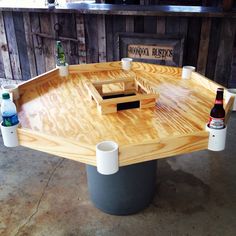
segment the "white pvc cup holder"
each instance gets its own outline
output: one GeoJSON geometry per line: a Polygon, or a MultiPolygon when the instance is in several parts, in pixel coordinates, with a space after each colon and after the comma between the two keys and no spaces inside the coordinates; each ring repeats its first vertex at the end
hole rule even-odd
{"type": "Polygon", "coordinates": [[[65,66],[57,66],[59,69],[59,76],[64,77],[68,76],[69,74],[69,67],[67,63],[66,64],[65,66]]]}
{"type": "Polygon", "coordinates": [[[190,79],[191,77],[192,72],[194,72],[196,68],[192,66],[183,66],[182,71],[182,77],[181,75],[182,79],[190,79]]]}
{"type": "Polygon", "coordinates": [[[2,93],[7,92],[9,93],[12,100],[16,100],[19,99],[20,96],[19,93],[18,85],[16,84],[10,84],[6,85],[2,85],[1,87],[2,91],[2,93]]]}
{"type": "Polygon", "coordinates": [[[223,129],[213,129],[208,127],[208,125],[206,125],[206,129],[209,133],[208,149],[212,151],[223,151],[225,148],[226,139],[227,127],[226,127],[223,129]]]}
{"type": "Polygon", "coordinates": [[[227,103],[231,97],[234,97],[234,103],[232,109],[232,111],[236,111],[236,89],[234,88],[230,88],[232,89],[227,89],[225,94],[226,96],[225,98],[226,100],[227,103]]]}
{"type": "Polygon", "coordinates": [[[118,151],[118,144],[112,141],[105,141],[98,143],[96,146],[96,158],[97,170],[100,174],[107,175],[115,174],[119,170],[118,151]]]}
{"type": "Polygon", "coordinates": [[[122,68],[123,70],[127,70],[127,71],[131,69],[132,65],[132,63],[133,59],[131,58],[122,58],[121,60],[122,64],[122,68]]]}
{"type": "Polygon", "coordinates": [[[4,145],[7,147],[14,147],[19,146],[19,144],[17,130],[19,123],[13,126],[8,126],[10,127],[4,126],[2,125],[2,121],[1,124],[1,131],[4,145]]]}

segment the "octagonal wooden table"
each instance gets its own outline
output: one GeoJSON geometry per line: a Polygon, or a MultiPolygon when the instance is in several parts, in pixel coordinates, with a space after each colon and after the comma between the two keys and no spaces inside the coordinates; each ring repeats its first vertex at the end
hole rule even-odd
{"type": "MultiPolygon", "coordinates": [[[[210,110],[213,106],[217,87],[221,86],[195,72],[189,80],[181,79],[181,68],[163,66],[134,62],[130,71],[122,71],[120,62],[77,65],[69,66],[69,77],[60,77],[57,68],[19,85],[20,98],[17,102],[19,117],[21,125],[18,131],[20,145],[87,164],[89,169],[96,165],[96,156],[95,147],[97,143],[106,140],[112,140],[119,144],[119,166],[127,169],[126,173],[133,172],[126,168],[140,167],[146,163],[152,163],[150,168],[155,172],[153,160],[206,149],[208,148],[208,139],[209,133],[204,129],[208,119],[210,110]],[[148,91],[160,94],[155,107],[147,108],[141,108],[129,109],[103,115],[99,113],[96,102],[90,98],[85,84],[90,80],[95,81],[124,79],[133,78],[148,91]]],[[[119,205],[115,210],[101,209],[112,214],[128,214],[144,208],[151,199],[153,192],[148,195],[149,200],[141,207],[136,207],[140,202],[136,203],[133,211],[125,207],[124,211],[118,211],[119,205]]],[[[229,100],[225,106],[227,117],[233,101],[229,100]]],[[[153,179],[153,174],[147,181],[142,183],[143,186],[153,179]]],[[[135,185],[132,181],[125,191],[135,185]]],[[[109,84],[106,88],[108,92],[113,89],[109,84]]],[[[112,176],[108,177],[111,181],[115,181],[112,176]]],[[[129,176],[123,176],[126,180],[130,178],[129,176]]],[[[116,191],[113,195],[120,195],[116,191]]],[[[100,178],[97,175],[91,178],[100,178]]],[[[153,183],[149,188],[154,188],[153,183]]],[[[143,180],[141,176],[138,181],[143,180]]],[[[131,201],[136,201],[133,197],[131,201]]]]}

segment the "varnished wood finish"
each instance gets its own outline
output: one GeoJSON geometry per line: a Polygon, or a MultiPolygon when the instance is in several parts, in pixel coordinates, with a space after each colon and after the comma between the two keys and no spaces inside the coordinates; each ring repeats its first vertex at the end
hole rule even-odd
{"type": "Polygon", "coordinates": [[[58,68],[19,86],[21,96],[19,102],[18,109],[21,126],[19,130],[20,144],[27,147],[46,152],[96,166],[95,147],[98,142],[106,140],[113,140],[119,144],[119,156],[120,166],[128,165],[140,162],[206,149],[208,142],[208,134],[205,130],[205,125],[208,120],[210,110],[214,102],[216,89],[219,85],[194,72],[191,80],[181,80],[181,68],[162,66],[140,63],[133,63],[132,70],[128,72],[122,70],[120,62],[104,63],[69,66],[70,75],[66,78],[58,77],[58,68]],[[97,81],[124,78],[130,78],[134,76],[147,90],[156,92],[160,94],[156,107],[144,109],[137,109],[125,110],[110,114],[102,115],[97,112],[96,105],[88,96],[85,86],[87,80],[97,81]]]}

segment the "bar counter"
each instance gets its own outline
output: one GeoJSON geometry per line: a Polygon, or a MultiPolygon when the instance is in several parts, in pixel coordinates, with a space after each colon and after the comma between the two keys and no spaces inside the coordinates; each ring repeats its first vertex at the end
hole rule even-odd
{"type": "Polygon", "coordinates": [[[60,3],[54,7],[48,7],[44,1],[14,1],[10,1],[4,0],[0,2],[0,11],[17,11],[44,12],[67,13],[93,14],[118,15],[129,15],[136,16],[134,15],[145,16],[181,16],[212,17],[236,17],[236,12],[235,8],[232,12],[226,12],[220,7],[211,7],[195,6],[161,5],[133,5],[111,4],[89,3],[60,3]]]}

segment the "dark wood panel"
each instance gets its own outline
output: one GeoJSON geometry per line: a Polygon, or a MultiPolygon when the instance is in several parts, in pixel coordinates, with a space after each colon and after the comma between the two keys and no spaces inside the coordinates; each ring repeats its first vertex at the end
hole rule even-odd
{"type": "Polygon", "coordinates": [[[207,63],[207,59],[208,53],[210,36],[211,22],[211,18],[203,18],[202,21],[201,34],[200,39],[200,43],[198,57],[197,67],[197,71],[203,75],[205,75],[207,63]]]}
{"type": "Polygon", "coordinates": [[[1,61],[3,68],[3,70],[1,70],[2,77],[4,77],[7,79],[11,79],[13,78],[11,66],[9,51],[6,35],[5,29],[4,18],[2,12],[0,12],[0,41],[1,61]]]}
{"type": "Polygon", "coordinates": [[[24,23],[23,18],[23,13],[19,12],[15,12],[13,15],[13,19],[15,30],[17,44],[19,55],[21,69],[22,77],[23,80],[27,80],[31,78],[29,62],[27,51],[27,45],[25,35],[24,23]]]}
{"type": "Polygon", "coordinates": [[[200,36],[201,26],[201,18],[190,18],[189,21],[188,33],[187,37],[186,48],[186,59],[185,63],[189,65],[196,66],[197,66],[198,53],[199,47],[200,36]]]}
{"type": "Polygon", "coordinates": [[[76,15],[76,27],[78,44],[78,56],[79,64],[87,63],[86,62],[86,49],[85,34],[84,17],[84,15],[76,15]]]}
{"type": "Polygon", "coordinates": [[[221,25],[221,19],[217,18],[213,19],[212,20],[210,36],[209,46],[208,53],[206,71],[206,76],[211,79],[214,80],[215,70],[217,58],[217,54],[219,46],[220,37],[221,25]]]}
{"type": "Polygon", "coordinates": [[[139,33],[143,33],[144,31],[144,17],[142,16],[135,16],[134,19],[134,32],[139,33]]]}
{"type": "Polygon", "coordinates": [[[97,23],[97,15],[86,15],[85,18],[85,30],[86,36],[87,54],[87,63],[94,63],[99,61],[98,53],[98,42],[97,23]]]}
{"type": "Polygon", "coordinates": [[[216,64],[215,75],[214,80],[218,83],[222,84],[224,86],[228,87],[228,83],[231,76],[232,64],[233,47],[234,41],[235,31],[236,25],[236,21],[231,19],[226,18],[221,21],[221,23],[220,42],[218,51],[216,64]]]}
{"type": "Polygon", "coordinates": [[[166,20],[166,33],[169,34],[179,34],[180,30],[180,18],[178,17],[168,17],[166,20]]]}
{"type": "Polygon", "coordinates": [[[35,55],[37,71],[37,74],[41,74],[45,72],[46,71],[44,55],[43,54],[43,43],[42,38],[34,34],[35,33],[40,33],[40,27],[39,14],[37,13],[32,13],[31,15],[30,13],[31,27],[32,27],[31,30],[33,34],[34,53],[35,55]]]}
{"type": "Polygon", "coordinates": [[[117,48],[119,44],[117,34],[121,32],[126,32],[126,24],[125,17],[121,16],[117,16],[113,17],[113,39],[114,41],[113,46],[113,50],[114,60],[120,60],[119,56],[116,49],[117,48]]]}
{"type": "Polygon", "coordinates": [[[106,62],[106,39],[105,22],[105,16],[103,15],[99,15],[97,16],[98,30],[98,44],[99,58],[99,62],[106,62]]]}
{"type": "Polygon", "coordinates": [[[24,29],[25,33],[24,31],[26,42],[27,52],[29,64],[30,73],[30,77],[32,78],[36,76],[37,74],[36,62],[35,57],[34,50],[33,39],[31,31],[31,27],[30,14],[27,12],[25,12],[24,14],[23,12],[24,29]]]}
{"type": "Polygon", "coordinates": [[[106,54],[107,60],[108,61],[112,61],[114,60],[113,49],[113,44],[114,40],[113,33],[113,16],[105,16],[106,24],[106,50],[107,56],[106,54]]]}
{"type": "Polygon", "coordinates": [[[126,32],[134,32],[134,17],[132,16],[126,16],[126,32]]]}
{"type": "Polygon", "coordinates": [[[153,16],[155,17],[145,17],[144,20],[144,33],[146,33],[155,34],[157,30],[157,17],[153,16]]]}
{"type": "Polygon", "coordinates": [[[157,30],[156,28],[157,34],[165,34],[166,30],[166,18],[164,17],[157,17],[157,30]]]}
{"type": "Polygon", "coordinates": [[[20,62],[18,49],[14,25],[12,12],[4,12],[4,21],[6,34],[7,38],[8,46],[10,57],[13,79],[20,80],[22,80],[22,76],[21,71],[20,62]]]}

